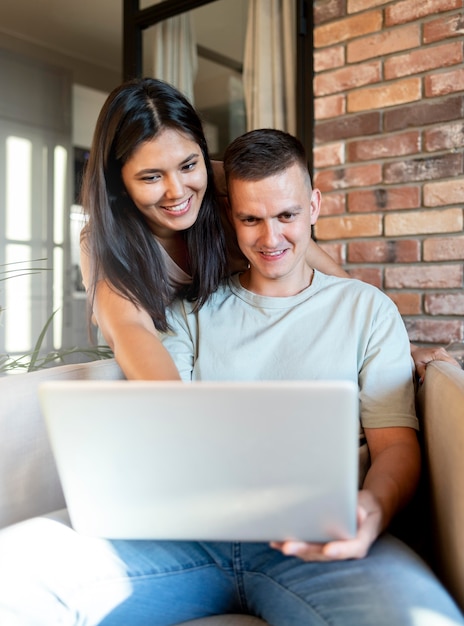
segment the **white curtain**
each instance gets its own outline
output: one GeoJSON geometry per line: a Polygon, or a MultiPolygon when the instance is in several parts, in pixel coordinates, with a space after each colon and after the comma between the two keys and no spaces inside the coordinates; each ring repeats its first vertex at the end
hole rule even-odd
{"type": "Polygon", "coordinates": [[[249,0],[249,8],[244,58],[244,74],[243,78],[247,119],[247,130],[259,128],[274,128],[287,131],[292,134],[296,134],[296,12],[294,0],[249,0]]]}
{"type": "Polygon", "coordinates": [[[150,39],[153,43],[153,76],[166,81],[176,87],[194,104],[194,83],[197,70],[197,55],[196,42],[191,11],[160,22],[150,29],[150,39]]]}

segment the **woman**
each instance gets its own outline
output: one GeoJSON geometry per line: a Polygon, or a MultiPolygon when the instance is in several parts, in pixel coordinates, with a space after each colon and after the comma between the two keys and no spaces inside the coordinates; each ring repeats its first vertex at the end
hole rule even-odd
{"type": "Polygon", "coordinates": [[[157,332],[167,329],[165,309],[178,292],[200,304],[217,286],[225,271],[225,246],[217,208],[212,169],[200,120],[188,101],[170,85],[153,79],[125,83],[110,94],[98,118],[92,148],[83,181],[82,202],[90,217],[90,228],[85,230],[81,248],[84,283],[89,293],[94,315],[100,329],[128,378],[149,378],[166,379],[179,378],[174,365],[158,339],[157,332]]]}

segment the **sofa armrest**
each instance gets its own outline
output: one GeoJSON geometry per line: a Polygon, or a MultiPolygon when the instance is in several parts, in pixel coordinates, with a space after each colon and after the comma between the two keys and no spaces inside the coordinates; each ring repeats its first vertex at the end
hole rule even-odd
{"type": "Polygon", "coordinates": [[[112,359],[54,367],[30,373],[14,374],[0,377],[0,528],[15,522],[64,507],[64,500],[39,403],[37,389],[40,383],[51,380],[108,379],[120,379],[124,376],[113,358],[112,359]]]}
{"type": "Polygon", "coordinates": [[[430,520],[432,547],[432,563],[437,573],[453,595],[460,606],[464,610],[464,427],[464,371],[448,363],[436,361],[429,364],[423,385],[418,394],[418,403],[421,414],[425,469],[429,486],[430,520]]]}

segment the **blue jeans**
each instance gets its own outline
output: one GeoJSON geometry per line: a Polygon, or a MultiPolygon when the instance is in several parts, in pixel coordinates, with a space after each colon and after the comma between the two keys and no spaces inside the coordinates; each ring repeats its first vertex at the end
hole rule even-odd
{"type": "Polygon", "coordinates": [[[70,528],[65,516],[56,515],[27,521],[0,531],[0,625],[5,626],[71,626],[168,626],[185,620],[222,613],[246,613],[259,616],[273,626],[331,625],[336,626],[450,626],[464,623],[462,614],[425,564],[402,543],[387,534],[377,541],[365,559],[326,563],[306,563],[297,558],[284,556],[264,543],[109,541],[79,535],[70,528]]]}

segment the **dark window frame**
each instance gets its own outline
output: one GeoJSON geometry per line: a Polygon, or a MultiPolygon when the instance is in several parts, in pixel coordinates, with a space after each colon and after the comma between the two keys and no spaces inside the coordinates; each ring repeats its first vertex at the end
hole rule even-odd
{"type": "MultiPolygon", "coordinates": [[[[295,0],[297,7],[297,23],[296,28],[297,58],[296,99],[297,135],[307,150],[309,172],[313,174],[313,140],[314,118],[313,93],[313,19],[312,4],[307,0],[295,0]]],[[[142,62],[142,34],[144,30],[164,20],[184,12],[215,2],[217,0],[167,0],[140,10],[140,0],[124,0],[123,9],[123,75],[125,80],[141,76],[143,71],[142,62]]]]}

